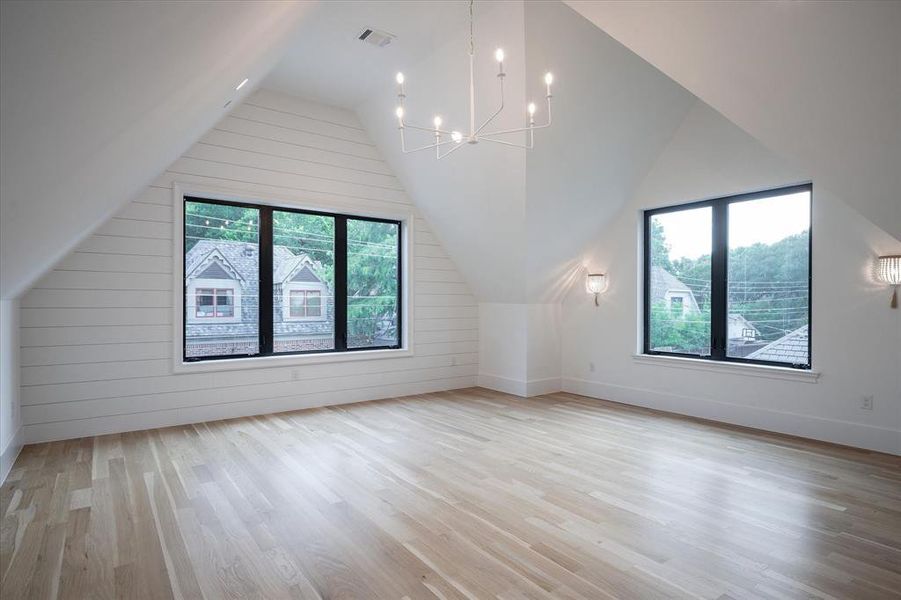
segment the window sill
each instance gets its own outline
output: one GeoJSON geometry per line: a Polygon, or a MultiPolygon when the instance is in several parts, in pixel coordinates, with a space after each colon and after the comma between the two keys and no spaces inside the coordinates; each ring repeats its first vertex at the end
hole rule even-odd
{"type": "Polygon", "coordinates": [[[414,356],[411,349],[394,349],[362,350],[346,352],[330,352],[314,354],[274,356],[254,357],[188,362],[177,359],[173,368],[173,373],[196,373],[235,370],[257,369],[359,361],[394,358],[402,358],[414,356]]]}
{"type": "Polygon", "coordinates": [[[661,366],[672,368],[689,369],[720,373],[811,383],[817,383],[821,373],[816,371],[766,365],[748,364],[712,361],[708,360],[682,357],[635,354],[632,358],[636,363],[661,366]]]}

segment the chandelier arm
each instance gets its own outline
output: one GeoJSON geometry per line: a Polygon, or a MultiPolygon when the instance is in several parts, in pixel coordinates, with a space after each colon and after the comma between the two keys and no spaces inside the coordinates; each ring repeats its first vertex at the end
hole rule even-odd
{"type": "Polygon", "coordinates": [[[500,105],[496,111],[480,126],[475,131],[474,135],[478,135],[504,108],[504,87],[503,85],[504,77],[502,76],[497,77],[500,81],[500,105]]]}
{"type": "Polygon", "coordinates": [[[433,148],[437,148],[453,143],[452,141],[445,141],[443,142],[435,143],[410,149],[402,149],[402,153],[411,153],[429,149],[433,148]]]}
{"type": "Polygon", "coordinates": [[[405,141],[404,128],[399,128],[400,132],[401,143],[402,153],[405,154],[416,152],[432,148],[437,148],[449,144],[454,143],[453,140],[448,140],[439,142],[435,142],[431,144],[423,146],[410,149],[406,149],[405,141]]]}
{"type": "Polygon", "coordinates": [[[457,143],[454,147],[447,151],[443,154],[438,153],[437,158],[439,160],[451,154],[464,145],[463,143],[457,143]]]}
{"type": "Polygon", "coordinates": [[[531,142],[527,145],[519,144],[502,140],[493,139],[485,137],[480,137],[479,140],[482,141],[496,143],[514,147],[518,148],[529,149],[534,148],[531,142]]]}
{"type": "Polygon", "coordinates": [[[425,131],[429,132],[433,134],[437,132],[441,134],[448,135],[452,135],[452,131],[449,131],[441,129],[435,129],[434,127],[428,128],[415,125],[409,123],[405,121],[403,123],[403,128],[408,128],[421,131],[425,131]]]}
{"type": "Polygon", "coordinates": [[[532,125],[525,127],[512,129],[493,131],[483,134],[489,136],[523,132],[546,128],[552,124],[550,97],[548,97],[548,118],[547,122],[539,125],[532,125]]]}

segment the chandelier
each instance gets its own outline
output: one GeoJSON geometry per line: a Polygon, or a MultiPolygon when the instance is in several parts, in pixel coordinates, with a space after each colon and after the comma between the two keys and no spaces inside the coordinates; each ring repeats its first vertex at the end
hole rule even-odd
{"type": "Polygon", "coordinates": [[[469,132],[465,133],[458,130],[450,130],[442,129],[443,122],[441,116],[434,116],[433,127],[424,127],[411,124],[405,120],[405,101],[406,97],[405,80],[403,73],[397,73],[396,78],[398,88],[396,114],[400,134],[402,153],[411,153],[435,148],[436,158],[440,160],[462,147],[464,141],[469,144],[476,144],[482,141],[529,149],[534,148],[534,131],[551,125],[551,86],[554,76],[549,72],[544,75],[544,82],[546,86],[547,122],[539,125],[535,124],[536,105],[532,102],[527,104],[528,126],[512,129],[486,131],[486,127],[504,110],[504,51],[499,47],[495,52],[495,58],[499,67],[497,77],[500,89],[500,101],[499,106],[492,115],[477,128],[475,120],[473,9],[473,0],[470,0],[469,14],[470,20],[469,55],[469,132]],[[406,148],[405,129],[427,132],[434,136],[434,141],[428,145],[412,148],[406,148]],[[523,144],[497,138],[511,134],[528,132],[527,143],[523,144]]]}

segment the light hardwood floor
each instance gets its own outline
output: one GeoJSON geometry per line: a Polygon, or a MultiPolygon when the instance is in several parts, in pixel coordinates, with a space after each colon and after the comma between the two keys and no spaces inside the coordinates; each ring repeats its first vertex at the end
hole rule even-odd
{"type": "Polygon", "coordinates": [[[717,425],[565,394],[523,400],[478,388],[391,400],[27,446],[1,490],[0,597],[12,598],[346,598],[350,599],[565,598],[899,598],[901,587],[901,458],[717,425]]]}

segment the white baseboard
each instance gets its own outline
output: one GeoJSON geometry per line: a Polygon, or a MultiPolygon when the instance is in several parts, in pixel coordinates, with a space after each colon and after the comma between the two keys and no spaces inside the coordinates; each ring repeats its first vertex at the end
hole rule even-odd
{"type": "Polygon", "coordinates": [[[24,427],[20,427],[15,433],[7,446],[0,454],[0,486],[5,481],[11,470],[23,446],[24,432],[24,427]]]}
{"type": "Polygon", "coordinates": [[[476,386],[476,378],[470,375],[460,377],[320,393],[306,396],[235,402],[202,406],[190,406],[174,409],[132,414],[114,415],[41,424],[28,424],[24,426],[24,439],[28,444],[116,433],[120,433],[234,418],[353,403],[472,387],[476,386]]]}
{"type": "Polygon", "coordinates": [[[538,379],[528,380],[526,384],[527,396],[530,397],[553,393],[562,391],[562,379],[558,377],[552,378],[538,379]]]}
{"type": "Polygon", "coordinates": [[[510,394],[522,397],[530,397],[562,391],[562,380],[559,378],[550,378],[530,380],[519,380],[491,374],[480,373],[478,376],[478,385],[485,388],[510,394]]]}
{"type": "Polygon", "coordinates": [[[527,385],[526,381],[509,378],[491,374],[480,373],[477,378],[477,384],[481,387],[523,397],[527,397],[527,385]]]}
{"type": "Polygon", "coordinates": [[[685,396],[638,388],[597,382],[574,378],[563,378],[563,391],[576,394],[732,424],[893,454],[901,456],[901,431],[881,427],[736,404],[701,398],[685,396]]]}

